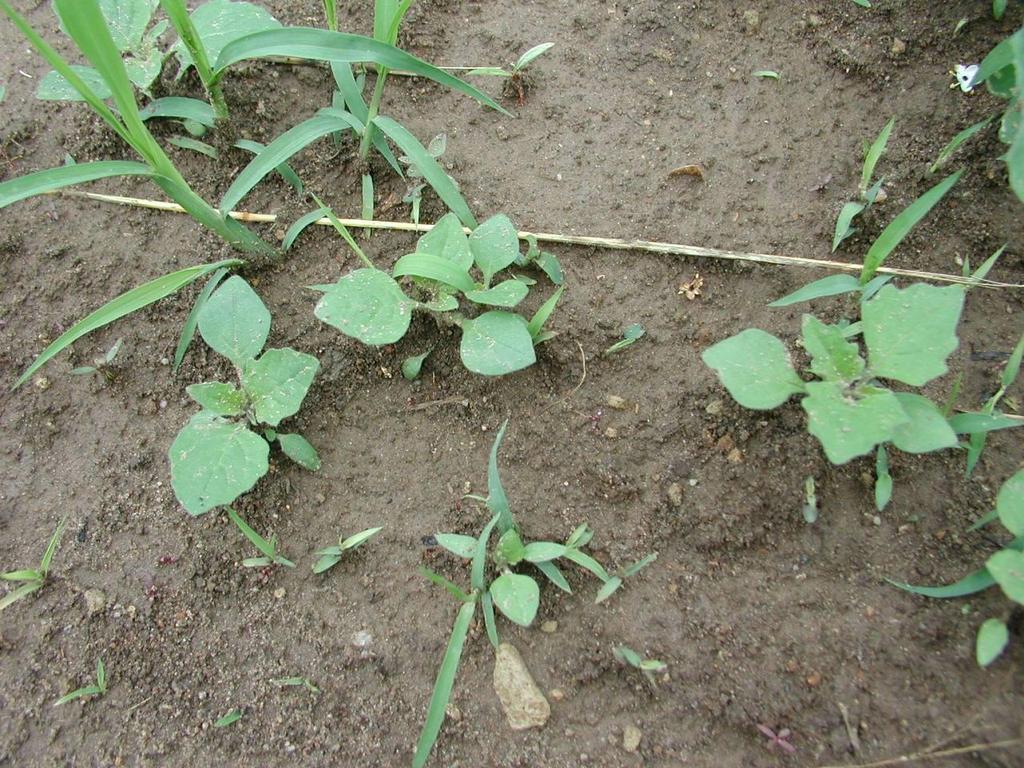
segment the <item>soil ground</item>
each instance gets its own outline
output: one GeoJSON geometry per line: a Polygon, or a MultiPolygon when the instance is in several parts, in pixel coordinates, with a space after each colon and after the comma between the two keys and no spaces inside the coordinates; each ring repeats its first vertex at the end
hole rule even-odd
{"type": "MultiPolygon", "coordinates": [[[[991,536],[965,532],[1024,458],[1020,435],[995,434],[973,478],[963,480],[963,453],[893,457],[894,502],[875,517],[870,458],[833,468],[807,433],[796,401],[772,412],[750,412],[733,403],[698,356],[711,343],[753,325],[795,342],[802,307],[772,311],[765,304],[822,272],[579,248],[558,248],[569,286],[536,366],[501,380],[475,377],[458,365],[457,340],[421,320],[396,347],[369,350],[316,321],[308,285],[333,281],[355,264],[344,244],[326,229],[306,233],[282,263],[246,273],[273,313],[271,343],[317,354],[323,367],[294,426],[319,448],[324,468],[313,475],[276,456],[271,473],[236,506],[258,530],[276,535],[299,568],[265,573],[240,567],[250,548],[223,514],[189,518],[170,491],[167,449],[194,409],[184,386],[228,373],[223,361],[196,342],[177,376],[167,364],[198,286],[81,341],[18,391],[0,387],[0,566],[31,567],[61,516],[70,520],[47,587],[3,612],[0,636],[0,766],[408,765],[457,605],[416,573],[424,562],[465,583],[466,569],[423,544],[434,531],[478,532],[486,514],[460,496],[484,489],[487,454],[497,427],[511,420],[500,463],[514,511],[528,538],[561,540],[581,521],[595,528],[595,557],[617,568],[655,550],[659,559],[606,604],[593,605],[594,583],[575,573],[571,597],[545,586],[538,622],[558,621],[554,633],[502,626],[553,703],[544,729],[510,732],[491,686],[492,652],[480,626],[473,628],[432,766],[853,766],[945,744],[953,747],[1022,737],[1024,698],[1019,620],[1008,654],[986,671],[972,660],[975,629],[987,616],[1009,616],[1009,602],[995,590],[963,600],[932,601],[895,590],[884,578],[941,584],[976,568],[994,548],[991,536]],[[323,577],[310,573],[311,553],[349,532],[384,524],[380,537],[323,577]],[[53,708],[58,696],[86,682],[98,656],[106,662],[111,686],[105,698],[53,708]],[[655,689],[611,656],[622,643],[669,664],[655,689]],[[111,346],[124,338],[113,381],[68,372],[111,346]],[[403,358],[435,345],[421,381],[409,384],[397,372],[403,358]],[[800,513],[806,476],[816,476],[822,517],[808,526],[800,513]],[[795,755],[769,751],[758,725],[791,729],[795,755]],[[634,321],[648,334],[617,356],[600,355],[634,321]],[[271,683],[294,674],[312,679],[322,695],[271,683]],[[703,295],[689,302],[677,289],[699,272],[703,295]],[[623,749],[625,727],[642,731],[638,752],[623,749]],[[244,717],[227,729],[212,723],[235,707],[244,717]]],[[[399,43],[422,58],[446,65],[504,64],[538,41],[557,43],[530,71],[531,89],[509,119],[430,83],[393,78],[383,108],[423,140],[447,132],[446,162],[478,215],[505,212],[523,229],[658,240],[827,259],[836,213],[856,193],[862,145],[894,114],[898,122],[881,164],[889,201],[872,209],[838,256],[855,262],[892,216],[936,181],[924,171],[951,135],[999,108],[993,96],[948,89],[953,65],[976,61],[1023,20],[1019,2],[995,23],[985,1],[876,0],[869,11],[851,2],[460,2],[415,2],[399,43]],[[668,173],[689,163],[703,164],[705,180],[668,173]],[[764,68],[782,73],[778,82],[751,76],[764,68]]],[[[229,255],[218,240],[184,217],[46,196],[0,212],[0,380],[11,383],[50,339],[100,304],[146,278],[229,255]]],[[[1009,191],[992,129],[957,155],[968,175],[890,259],[891,265],[954,273],[1009,243],[992,278],[1024,283],[1022,208],[1009,191]]],[[[69,153],[80,161],[129,155],[81,106],[37,102],[32,92],[47,68],[5,21],[1,26],[0,179],[56,165],[69,153]]],[[[330,73],[319,67],[252,64],[236,67],[225,80],[235,134],[267,141],[330,101],[330,73]]],[[[926,389],[941,400],[962,373],[961,407],[978,407],[997,385],[999,362],[1022,331],[1020,291],[971,291],[950,373],[926,389]]],[[[342,215],[359,211],[359,174],[352,144],[324,141],[295,158],[295,170],[342,215]]],[[[185,174],[207,198],[217,200],[247,157],[229,150],[217,161],[171,147],[185,174]]],[[[271,239],[311,204],[271,177],[243,201],[246,209],[281,213],[283,225],[262,230],[271,239]]],[[[284,23],[323,26],[319,1],[265,3],[284,23]]],[[[948,757],[943,766],[1020,766],[1019,747],[948,757]]],[[[370,257],[386,266],[413,246],[409,235],[377,234],[365,241],[370,257]]],[[[15,1],[51,42],[61,39],[47,2],[15,1]]],[[[371,3],[343,4],[342,28],[369,34],[371,3]]],[[[400,201],[406,186],[377,165],[379,201],[400,201]]],[[[98,190],[157,198],[155,187],[130,180],[93,185],[98,190]]],[[[165,77],[160,92],[199,95],[194,81],[165,77]]],[[[824,300],[813,310],[834,320],[853,309],[841,300],[824,300]]],[[[378,208],[381,218],[406,218],[401,204],[378,208]]],[[[443,212],[428,195],[425,221],[443,212]]]]}

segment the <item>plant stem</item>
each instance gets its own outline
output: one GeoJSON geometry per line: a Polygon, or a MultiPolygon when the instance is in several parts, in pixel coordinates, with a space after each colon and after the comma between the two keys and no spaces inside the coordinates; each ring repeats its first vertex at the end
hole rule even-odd
{"type": "Polygon", "coordinates": [[[373,121],[378,115],[388,71],[387,67],[380,67],[375,85],[373,94],[368,109],[368,114],[364,131],[361,141],[359,151],[359,156],[360,160],[365,162],[368,158],[369,150],[374,130],[373,121]]]}

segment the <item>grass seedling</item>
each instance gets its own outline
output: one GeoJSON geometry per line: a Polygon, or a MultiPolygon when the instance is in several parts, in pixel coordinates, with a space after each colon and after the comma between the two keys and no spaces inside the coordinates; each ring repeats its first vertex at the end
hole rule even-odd
{"type": "MultiPolygon", "coordinates": [[[[1014,610],[1019,611],[1024,604],[1024,468],[1005,481],[997,495],[995,510],[971,526],[972,531],[998,520],[1013,539],[988,558],[984,566],[952,584],[938,587],[916,586],[890,580],[890,584],[912,593],[933,598],[954,598],[968,596],[998,585],[1015,606],[1014,610]]],[[[1006,622],[1001,618],[993,617],[986,620],[979,628],[976,640],[975,657],[979,666],[987,667],[1000,656],[1008,644],[1010,635],[1006,622]]]]}
{"type": "Polygon", "coordinates": [[[228,506],[227,511],[229,517],[250,542],[262,553],[261,557],[244,559],[241,564],[245,567],[266,567],[277,565],[291,568],[295,568],[295,563],[284,557],[278,552],[276,537],[272,537],[269,541],[265,539],[253,529],[232,509],[228,506]]]}
{"type": "Polygon", "coordinates": [[[542,328],[557,301],[557,292],[530,321],[512,311],[529,293],[528,281],[514,276],[493,285],[495,276],[514,265],[527,266],[533,263],[551,275],[561,278],[561,270],[555,258],[534,248],[525,255],[520,253],[516,229],[505,215],[495,215],[478,226],[474,223],[468,239],[457,216],[452,212],[438,221],[434,228],[419,239],[414,253],[404,255],[396,262],[391,274],[375,268],[336,217],[332,222],[366,266],[343,276],[333,285],[311,286],[324,293],[314,311],[317,318],[363,343],[376,346],[396,343],[409,330],[414,310],[427,313],[440,323],[461,327],[460,356],[465,367],[472,372],[490,376],[510,373],[532,365],[536,360],[535,346],[552,336],[542,328]],[[406,294],[395,278],[409,277],[415,298],[406,294]],[[472,309],[485,310],[471,317],[461,312],[460,295],[472,309]]]}
{"type": "MultiPolygon", "coordinates": [[[[1024,334],[1022,334],[1001,373],[999,389],[992,395],[981,409],[981,413],[995,417],[1000,415],[996,409],[1008,390],[1016,380],[1019,375],[1024,354],[1024,334]]],[[[967,445],[966,476],[970,477],[979,460],[987,441],[987,432],[981,431],[971,434],[967,445]]]]}
{"type": "Polygon", "coordinates": [[[530,87],[530,82],[527,78],[525,71],[532,62],[555,45],[552,41],[533,46],[521,55],[513,65],[508,69],[500,67],[477,67],[468,71],[467,75],[481,75],[507,78],[505,90],[507,95],[511,93],[515,95],[519,104],[523,105],[530,87]]]}
{"type": "Polygon", "coordinates": [[[10,571],[0,575],[0,579],[22,583],[0,599],[0,611],[41,588],[46,582],[53,558],[66,525],[66,518],[62,518],[49,542],[37,569],[27,569],[10,571]]]}
{"type": "Polygon", "coordinates": [[[812,524],[816,522],[819,516],[818,501],[816,493],[816,484],[813,476],[808,476],[805,480],[804,486],[805,500],[802,510],[803,518],[807,523],[812,524]]]}
{"type": "Polygon", "coordinates": [[[781,75],[777,71],[771,70],[760,70],[754,72],[752,76],[765,79],[772,79],[777,81],[781,79],[781,75]]]}
{"type": "Polygon", "coordinates": [[[279,423],[298,412],[320,364],[315,357],[290,348],[262,350],[270,330],[271,316],[262,301],[243,279],[234,275],[217,288],[202,307],[197,322],[200,334],[209,347],[233,363],[240,386],[216,381],[191,385],[186,391],[203,409],[180,431],[170,449],[172,486],[180,503],[192,515],[202,514],[216,507],[229,504],[253,486],[269,469],[269,444],[276,441],[286,456],[310,471],[318,470],[321,462],[314,447],[298,433],[278,433],[279,423]],[[262,427],[262,435],[249,429],[262,427]]]}
{"type": "Polygon", "coordinates": [[[311,569],[317,574],[327,571],[339,562],[344,556],[346,552],[356,549],[379,533],[384,527],[374,527],[362,531],[346,538],[339,537],[339,545],[328,547],[316,552],[318,558],[311,569]]]}
{"type": "Polygon", "coordinates": [[[109,92],[115,107],[109,107],[102,96],[15,11],[7,0],[0,0],[0,11],[10,18],[26,39],[70,85],[105,123],[142,158],[143,162],[119,161],[101,161],[69,165],[29,174],[0,184],[0,209],[20,200],[76,184],[117,176],[143,176],[151,180],[201,224],[215,232],[231,245],[243,251],[267,255],[274,254],[274,249],[245,227],[214,208],[193,191],[145,125],[136,101],[132,84],[104,16],[96,0],[54,0],[54,5],[70,38],[89,62],[109,92]]]}
{"type": "MultiPolygon", "coordinates": [[[[420,208],[423,191],[427,185],[417,165],[413,159],[402,154],[397,160],[407,166],[405,174],[411,185],[402,201],[411,205],[411,218],[414,223],[419,224],[420,218],[420,208]]],[[[426,147],[427,152],[435,161],[440,159],[447,147],[447,135],[443,133],[434,137],[426,147]]],[[[449,176],[453,185],[458,189],[458,183],[449,176]]]]}
{"type": "Polygon", "coordinates": [[[270,682],[281,687],[297,687],[302,686],[311,693],[319,695],[322,691],[307,678],[303,677],[288,677],[284,678],[272,679],[270,682]]]}
{"type": "Polygon", "coordinates": [[[659,660],[645,658],[628,646],[621,645],[613,648],[613,655],[619,662],[639,670],[653,687],[657,685],[656,674],[667,670],[667,664],[659,660]]]}
{"type": "Polygon", "coordinates": [[[56,701],[54,706],[59,706],[84,697],[93,696],[101,696],[105,694],[107,690],[107,678],[104,663],[98,658],[96,666],[96,674],[95,683],[90,685],[79,688],[63,696],[56,701]]]}
{"type": "MultiPolygon", "coordinates": [[[[496,649],[500,643],[497,626],[495,609],[515,624],[526,627],[531,625],[539,609],[540,587],[534,576],[516,571],[528,567],[536,570],[559,589],[571,594],[571,587],[556,561],[560,560],[583,568],[605,584],[613,579],[602,565],[583,550],[594,534],[585,524],[577,527],[563,543],[544,541],[527,542],[521,537],[499,474],[497,461],[498,453],[507,425],[507,421],[498,432],[491,450],[488,466],[488,497],[466,496],[471,499],[484,502],[492,516],[478,537],[442,532],[435,536],[438,545],[457,557],[470,561],[470,587],[468,592],[430,569],[420,569],[424,576],[445,590],[461,604],[437,677],[413,762],[413,768],[421,768],[425,765],[441,728],[467,636],[478,605],[482,611],[486,634],[496,649]],[[495,533],[498,539],[491,549],[490,541],[495,533]]],[[[655,558],[651,555],[625,570],[624,575],[635,572],[655,558]]]]}
{"type": "Polygon", "coordinates": [[[645,329],[639,323],[631,325],[624,330],[622,339],[608,347],[603,354],[606,356],[622,350],[630,346],[645,335],[645,329]]]}
{"type": "Polygon", "coordinates": [[[79,366],[75,368],[70,372],[74,375],[79,375],[100,374],[109,382],[113,382],[115,378],[115,372],[112,364],[118,353],[122,345],[123,339],[119,338],[105,354],[94,359],[92,365],[79,366]]]}
{"type": "Polygon", "coordinates": [[[214,728],[223,728],[231,725],[240,720],[243,716],[241,710],[235,708],[228,712],[213,723],[214,728]]]}
{"type": "Polygon", "coordinates": [[[859,189],[859,200],[846,203],[837,218],[832,246],[832,252],[836,251],[841,242],[855,233],[851,225],[854,218],[869,208],[879,197],[884,179],[879,179],[873,186],[871,182],[875,168],[884,151],[896,119],[892,118],[885,126],[871,145],[866,149],[859,189]]]}

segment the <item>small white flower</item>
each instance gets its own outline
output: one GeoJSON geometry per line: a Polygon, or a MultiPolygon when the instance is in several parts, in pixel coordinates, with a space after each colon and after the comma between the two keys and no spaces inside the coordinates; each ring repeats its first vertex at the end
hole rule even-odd
{"type": "Polygon", "coordinates": [[[953,73],[959,85],[960,89],[964,92],[971,92],[974,87],[973,80],[979,70],[979,65],[975,64],[965,65],[957,64],[953,73]]]}

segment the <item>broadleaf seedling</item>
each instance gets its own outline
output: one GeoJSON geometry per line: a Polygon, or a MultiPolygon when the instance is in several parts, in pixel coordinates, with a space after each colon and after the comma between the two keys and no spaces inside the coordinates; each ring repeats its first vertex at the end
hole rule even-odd
{"type": "Polygon", "coordinates": [[[479,604],[482,612],[487,636],[495,649],[500,644],[495,609],[516,625],[527,627],[532,624],[540,606],[540,587],[535,576],[514,569],[534,568],[561,590],[572,593],[569,583],[556,561],[563,560],[574,564],[593,574],[603,584],[631,576],[655,559],[654,553],[628,567],[618,576],[612,577],[601,564],[583,550],[594,536],[586,524],[580,525],[562,542],[524,540],[516,523],[498,469],[498,452],[507,427],[507,420],[498,431],[491,449],[488,465],[488,494],[486,498],[472,495],[465,497],[484,502],[491,516],[481,533],[475,537],[462,534],[438,533],[434,537],[438,545],[457,557],[470,561],[470,586],[468,591],[427,568],[420,568],[425,577],[445,590],[461,604],[439,671],[413,762],[414,768],[421,768],[426,763],[442,725],[468,631],[479,604]],[[497,539],[491,547],[491,539],[496,534],[497,539]]]}
{"type": "Polygon", "coordinates": [[[262,553],[261,557],[243,559],[242,563],[243,567],[266,567],[278,565],[295,569],[295,563],[281,555],[278,550],[276,537],[272,537],[269,541],[264,538],[247,524],[232,508],[228,507],[227,511],[230,518],[249,541],[262,553]]]}
{"type": "Polygon", "coordinates": [[[11,571],[0,574],[0,579],[13,582],[20,582],[20,586],[15,588],[0,599],[0,611],[44,586],[55,554],[66,525],[66,518],[62,518],[58,524],[45,550],[38,567],[34,569],[23,569],[11,571]]]}
{"type": "Polygon", "coordinates": [[[507,78],[504,91],[506,96],[515,95],[520,106],[525,103],[526,96],[532,84],[525,71],[531,63],[555,45],[552,41],[533,46],[518,57],[516,61],[507,68],[490,66],[486,67],[476,67],[469,70],[466,74],[474,75],[498,77],[507,78]]]}
{"type": "Polygon", "coordinates": [[[116,377],[115,371],[113,363],[119,352],[124,339],[119,338],[106,353],[101,356],[94,358],[91,365],[80,366],[72,369],[71,375],[84,375],[97,374],[101,375],[109,382],[113,382],[116,377]]]}
{"type": "Polygon", "coordinates": [[[96,666],[96,675],[94,683],[74,690],[59,698],[54,704],[54,706],[59,706],[84,697],[93,696],[101,696],[105,694],[107,690],[107,677],[105,668],[102,659],[98,659],[96,666]]]}
{"type": "Polygon", "coordinates": [[[634,323],[626,328],[623,332],[622,339],[613,344],[602,353],[606,356],[622,350],[630,346],[645,335],[645,330],[642,325],[638,323],[634,323]]]}
{"type": "Polygon", "coordinates": [[[656,673],[667,671],[668,665],[661,660],[645,658],[628,646],[621,645],[613,648],[613,655],[619,662],[632,667],[640,671],[652,686],[657,685],[656,673]]]}
{"type": "Polygon", "coordinates": [[[279,678],[270,680],[271,683],[282,687],[303,687],[312,694],[320,694],[322,691],[307,678],[297,676],[293,677],[279,678]]]}
{"type": "Polygon", "coordinates": [[[347,552],[354,550],[362,545],[378,534],[384,528],[380,526],[363,530],[346,538],[339,537],[338,545],[325,548],[314,553],[319,557],[312,567],[313,572],[317,574],[325,572],[341,561],[347,552]]]}
{"type": "MultiPolygon", "coordinates": [[[[528,295],[529,285],[513,277],[492,286],[495,276],[519,261],[529,265],[531,257],[520,254],[517,232],[507,217],[499,214],[479,225],[467,238],[456,215],[448,214],[417,242],[416,251],[398,259],[391,274],[375,268],[337,219],[332,220],[366,266],[341,277],[334,285],[313,286],[324,293],[314,311],[319,319],[363,343],[376,346],[396,343],[408,332],[414,311],[426,312],[437,322],[461,327],[460,357],[466,368],[475,373],[492,376],[510,373],[532,365],[536,359],[534,346],[551,337],[541,328],[555,305],[548,304],[530,322],[512,310],[528,295]],[[469,317],[461,311],[460,296],[480,313],[469,317]],[[405,293],[396,278],[408,277],[416,298],[405,293]]],[[[545,263],[553,272],[558,261],[548,254],[545,263]]],[[[544,255],[539,250],[531,256],[534,263],[544,255]]]]}
{"type": "Polygon", "coordinates": [[[297,413],[319,367],[317,358],[290,348],[262,350],[270,329],[271,315],[260,299],[242,278],[235,276],[221,284],[202,308],[198,321],[200,334],[209,347],[233,362],[240,386],[215,381],[188,386],[188,393],[202,408],[179,433],[170,449],[173,490],[179,501],[191,515],[199,515],[221,505],[227,505],[249,489],[268,471],[269,443],[277,441],[285,455],[313,472],[321,466],[315,449],[300,435],[277,432],[280,422],[297,413]],[[252,430],[263,425],[262,435],[252,430]]]}

